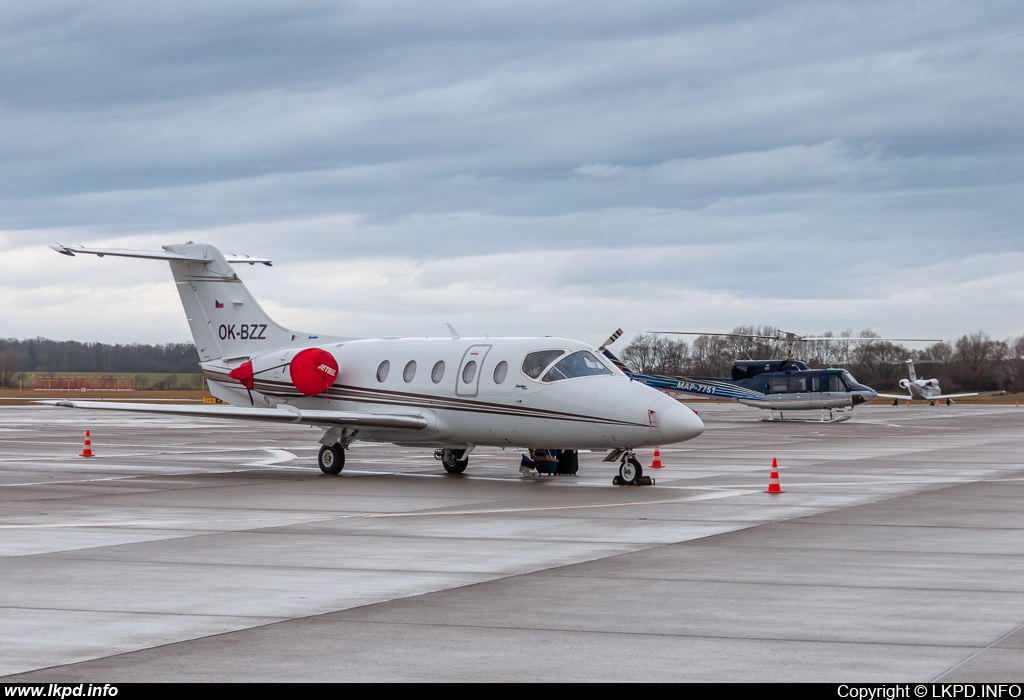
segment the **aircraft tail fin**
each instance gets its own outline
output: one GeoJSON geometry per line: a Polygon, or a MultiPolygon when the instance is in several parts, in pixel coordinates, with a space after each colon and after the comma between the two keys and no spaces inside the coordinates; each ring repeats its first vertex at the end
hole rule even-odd
{"type": "Polygon", "coordinates": [[[298,338],[306,339],[307,334],[298,334],[275,323],[256,301],[218,249],[211,245],[190,244],[163,246],[166,251],[179,254],[186,259],[168,260],[201,361],[247,357],[284,347],[295,346],[298,338]]]}
{"type": "Polygon", "coordinates": [[[905,363],[908,365],[909,375],[910,381],[912,382],[917,380],[916,373],[913,361],[908,359],[905,363]]]}
{"type": "Polygon", "coordinates": [[[271,264],[270,260],[245,256],[224,256],[216,247],[206,244],[188,243],[164,246],[164,252],[155,252],[56,245],[50,247],[60,253],[72,256],[82,253],[109,256],[164,260],[169,262],[201,362],[219,359],[228,360],[250,357],[280,348],[308,346],[320,336],[290,330],[274,322],[260,306],[231,267],[231,263],[271,264]]]}

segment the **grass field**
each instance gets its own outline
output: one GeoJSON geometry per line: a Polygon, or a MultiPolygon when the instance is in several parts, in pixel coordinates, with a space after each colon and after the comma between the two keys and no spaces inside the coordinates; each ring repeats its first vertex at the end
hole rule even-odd
{"type": "Polygon", "coordinates": [[[135,391],[144,390],[201,391],[205,388],[203,375],[198,373],[135,373],[95,372],[56,372],[52,373],[36,372],[26,372],[21,382],[21,389],[28,390],[35,384],[36,388],[50,386],[56,391],[66,390],[61,382],[62,378],[97,380],[104,378],[111,378],[120,379],[120,386],[131,386],[126,380],[133,378],[135,391]]]}
{"type": "Polygon", "coordinates": [[[183,403],[203,403],[204,398],[212,397],[208,392],[199,390],[194,391],[180,390],[139,390],[132,392],[68,391],[36,391],[12,389],[2,389],[0,393],[0,407],[5,406],[28,404],[34,401],[68,399],[72,400],[149,402],[158,403],[164,402],[183,403]]]}

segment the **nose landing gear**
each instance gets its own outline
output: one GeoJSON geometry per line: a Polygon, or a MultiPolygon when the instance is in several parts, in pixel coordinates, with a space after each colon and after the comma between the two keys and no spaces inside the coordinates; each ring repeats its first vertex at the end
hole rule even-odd
{"type": "Polygon", "coordinates": [[[643,469],[641,464],[633,452],[623,453],[620,461],[619,474],[613,478],[612,485],[655,485],[655,479],[643,475],[643,469]]]}

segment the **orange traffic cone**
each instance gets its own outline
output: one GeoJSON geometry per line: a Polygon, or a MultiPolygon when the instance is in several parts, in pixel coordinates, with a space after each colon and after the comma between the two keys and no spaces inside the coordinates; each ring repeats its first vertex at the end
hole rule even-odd
{"type": "Polygon", "coordinates": [[[91,449],[90,431],[87,430],[85,439],[84,444],[84,448],[79,457],[93,457],[94,455],[91,449]]]}
{"type": "Polygon", "coordinates": [[[770,479],[768,489],[763,493],[786,493],[781,488],[778,473],[777,460],[773,457],[770,479]]]}
{"type": "Polygon", "coordinates": [[[660,456],[660,447],[655,447],[653,458],[653,460],[650,466],[652,468],[663,468],[664,466],[661,461],[660,456]]]}

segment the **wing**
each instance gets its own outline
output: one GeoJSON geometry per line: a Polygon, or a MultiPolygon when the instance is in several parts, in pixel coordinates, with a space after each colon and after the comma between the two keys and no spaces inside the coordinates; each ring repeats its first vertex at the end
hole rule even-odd
{"type": "Polygon", "coordinates": [[[70,408],[95,409],[162,414],[222,419],[246,420],[314,425],[417,430],[427,427],[427,421],[422,415],[408,414],[377,414],[354,412],[311,410],[302,410],[291,407],[267,409],[226,406],[181,406],[157,404],[137,404],[117,402],[78,401],[60,400],[45,400],[38,403],[70,408]]]}
{"type": "Polygon", "coordinates": [[[948,399],[968,397],[972,396],[991,395],[1001,395],[1007,393],[1004,391],[987,391],[985,392],[977,392],[950,394],[942,394],[933,396],[926,398],[916,398],[908,394],[894,394],[878,393],[877,398],[885,398],[916,401],[930,401],[942,399],[948,399]]]}
{"type": "Polygon", "coordinates": [[[984,396],[1003,395],[1008,392],[1001,390],[992,390],[994,391],[989,391],[954,394],[942,394],[933,398],[938,399],[953,398],[975,396],[984,396]]]}

